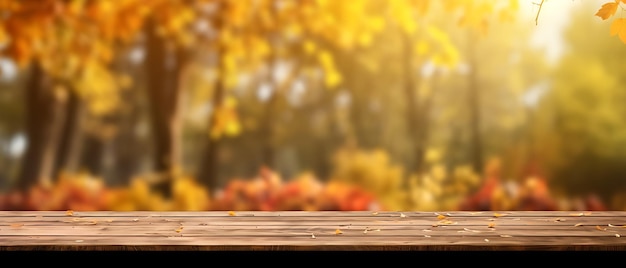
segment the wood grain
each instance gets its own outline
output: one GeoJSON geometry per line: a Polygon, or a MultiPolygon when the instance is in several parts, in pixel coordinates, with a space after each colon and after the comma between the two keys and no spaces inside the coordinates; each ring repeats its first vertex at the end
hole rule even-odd
{"type": "Polygon", "coordinates": [[[340,250],[395,251],[420,250],[441,251],[456,250],[473,251],[498,250],[515,251],[602,250],[607,251],[626,250],[626,211],[517,211],[481,212],[461,211],[426,212],[320,211],[238,211],[232,216],[226,211],[142,211],[126,212],[104,211],[74,211],[71,216],[65,211],[0,211],[0,250],[7,251],[41,250],[156,251],[232,251],[276,250],[285,251],[335,251],[340,250]]]}

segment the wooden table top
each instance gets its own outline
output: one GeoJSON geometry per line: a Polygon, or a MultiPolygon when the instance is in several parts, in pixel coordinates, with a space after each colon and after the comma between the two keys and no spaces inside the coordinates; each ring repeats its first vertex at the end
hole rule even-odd
{"type": "Polygon", "coordinates": [[[283,251],[417,251],[426,250],[439,251],[456,250],[479,251],[492,250],[519,251],[534,250],[547,251],[574,250],[579,251],[592,250],[615,251],[626,250],[626,211],[477,211],[451,211],[433,212],[411,211],[398,212],[384,211],[379,212],[367,211],[213,211],[142,211],[124,212],[102,211],[0,211],[0,251],[51,250],[179,251],[183,250],[206,251],[253,251],[260,250],[283,251]]]}

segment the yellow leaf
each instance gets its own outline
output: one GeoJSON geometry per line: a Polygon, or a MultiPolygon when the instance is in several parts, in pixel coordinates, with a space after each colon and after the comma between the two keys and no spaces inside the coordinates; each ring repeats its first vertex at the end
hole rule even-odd
{"type": "Polygon", "coordinates": [[[446,216],[439,214],[441,215],[437,215],[437,219],[441,220],[446,218],[446,216]]]}
{"type": "Polygon", "coordinates": [[[596,228],[598,230],[602,231],[606,231],[606,228],[603,228],[597,225],[596,228]]]}
{"type": "Polygon", "coordinates": [[[235,216],[236,215],[234,211],[229,211],[228,214],[230,216],[235,216]]]}
{"type": "Polygon", "coordinates": [[[615,20],[614,20],[612,24],[611,23],[610,32],[611,36],[618,35],[618,36],[623,43],[626,43],[626,18],[620,18],[615,20]]]}
{"type": "Polygon", "coordinates": [[[494,222],[490,222],[488,225],[488,228],[494,228],[495,227],[495,223],[494,222]]]}
{"type": "Polygon", "coordinates": [[[182,232],[183,226],[180,227],[175,230],[178,234],[179,233],[182,232]]]}
{"type": "Polygon", "coordinates": [[[599,9],[595,15],[605,20],[609,18],[614,15],[619,5],[619,1],[613,1],[615,2],[610,2],[603,4],[601,8],[599,9]]]}
{"type": "Polygon", "coordinates": [[[73,214],[73,210],[67,210],[66,213],[67,216],[72,216],[73,214]]]}
{"type": "Polygon", "coordinates": [[[336,235],[343,234],[343,233],[340,229],[336,229],[335,232],[336,235]]]}

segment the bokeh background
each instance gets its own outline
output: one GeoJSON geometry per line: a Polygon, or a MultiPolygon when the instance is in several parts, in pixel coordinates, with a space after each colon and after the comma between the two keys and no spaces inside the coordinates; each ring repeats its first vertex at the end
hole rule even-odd
{"type": "Polygon", "coordinates": [[[619,3],[614,18],[604,20],[595,14],[606,1],[582,0],[522,1],[508,0],[366,0],[344,1],[320,0],[0,0],[0,210],[489,210],[626,210],[626,44],[610,34],[611,21],[622,18],[624,3],[619,3]]]}

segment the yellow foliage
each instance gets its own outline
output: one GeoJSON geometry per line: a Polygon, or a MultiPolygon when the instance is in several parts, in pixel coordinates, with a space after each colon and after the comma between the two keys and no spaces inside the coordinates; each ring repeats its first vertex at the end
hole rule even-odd
{"type": "Polygon", "coordinates": [[[620,0],[616,0],[613,2],[608,2],[602,5],[595,15],[603,19],[604,20],[606,20],[615,14],[619,5],[620,0]]]}
{"type": "Polygon", "coordinates": [[[303,42],[303,49],[305,53],[310,55],[316,52],[317,48],[315,43],[314,42],[310,40],[305,40],[307,41],[303,42]]]}
{"type": "Polygon", "coordinates": [[[195,180],[189,177],[181,177],[174,180],[173,191],[173,203],[171,209],[176,210],[199,211],[205,210],[209,207],[210,203],[210,197],[208,193],[205,188],[201,185],[197,184],[195,180]]]}
{"type": "MultiPolygon", "coordinates": [[[[613,16],[614,16],[621,3],[626,4],[626,0],[615,0],[612,2],[607,2],[603,4],[600,8],[594,15],[599,17],[603,20],[607,20],[613,16]]],[[[610,26],[610,35],[613,36],[617,35],[622,42],[626,44],[626,18],[618,18],[613,21],[610,26]]]]}
{"type": "Polygon", "coordinates": [[[225,135],[228,136],[235,136],[239,134],[241,130],[241,125],[236,109],[236,100],[232,96],[226,97],[221,106],[215,108],[213,116],[214,120],[209,132],[211,138],[217,139],[225,135]]]}
{"type": "Polygon", "coordinates": [[[611,24],[610,31],[611,36],[613,36],[618,35],[618,36],[622,42],[626,44],[626,19],[624,18],[618,18],[620,19],[613,20],[615,21],[611,24]]]}
{"type": "Polygon", "coordinates": [[[348,149],[344,149],[337,152],[334,158],[334,170],[332,175],[330,181],[344,182],[357,185],[374,194],[380,200],[381,204],[385,209],[394,210],[398,210],[406,208],[406,193],[402,186],[403,180],[402,176],[403,170],[401,166],[392,164],[387,154],[383,150],[363,151],[348,149]]]}
{"type": "Polygon", "coordinates": [[[418,175],[414,174],[409,177],[406,188],[408,193],[407,205],[406,209],[415,210],[433,211],[440,210],[452,210],[456,209],[460,201],[472,191],[480,182],[480,177],[468,166],[461,166],[457,167],[450,173],[443,165],[436,163],[432,163],[431,169],[423,174],[418,175]]]}

